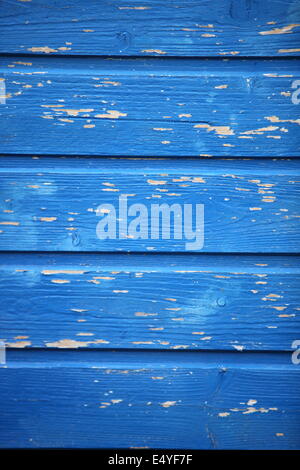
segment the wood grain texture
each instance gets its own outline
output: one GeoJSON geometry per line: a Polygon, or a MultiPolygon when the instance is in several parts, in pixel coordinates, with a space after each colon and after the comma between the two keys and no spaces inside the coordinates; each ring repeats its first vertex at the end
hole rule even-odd
{"type": "Polygon", "coordinates": [[[241,156],[262,157],[287,156],[300,156],[299,109],[292,101],[299,89],[291,87],[299,75],[299,64],[295,59],[276,61],[269,60],[169,59],[123,59],[40,57],[7,57],[2,59],[0,73],[5,82],[7,99],[5,104],[1,105],[1,149],[2,153],[91,155],[132,156],[241,156]]]}
{"type": "Polygon", "coordinates": [[[289,354],[254,355],[242,353],[233,353],[235,357],[218,353],[204,354],[177,352],[157,354],[142,352],[138,354],[103,352],[95,354],[80,352],[59,354],[42,352],[33,355],[28,351],[8,351],[8,363],[0,368],[1,447],[72,447],[118,448],[131,447],[209,449],[299,449],[299,368],[291,363],[289,354]]]}
{"type": "Polygon", "coordinates": [[[1,2],[0,10],[1,52],[12,53],[78,54],[107,55],[173,55],[196,56],[274,56],[299,55],[299,37],[300,9],[298,0],[254,0],[220,0],[216,1],[204,0],[144,0],[140,2],[123,0],[91,0],[87,2],[78,0],[33,0],[29,2],[21,1],[1,2]]]}
{"type": "MultiPolygon", "coordinates": [[[[209,160],[173,160],[53,158],[2,157],[0,164],[0,173],[2,192],[0,230],[0,250],[59,251],[107,251],[180,252],[189,251],[247,253],[299,253],[299,161],[209,160]],[[191,204],[204,204],[204,247],[189,247],[183,231],[181,239],[175,239],[172,230],[169,239],[163,238],[161,218],[158,238],[153,238],[151,230],[157,217],[149,218],[154,205],[191,204]],[[117,218],[123,216],[119,210],[119,198],[127,194],[128,227],[135,218],[128,213],[133,203],[144,204],[148,214],[148,234],[146,238],[133,238],[130,231],[116,223],[116,238],[98,239],[96,231],[98,223],[108,215],[101,212],[100,204],[115,210],[117,218]]],[[[196,220],[194,211],[193,225],[196,220]]]]}
{"type": "Polygon", "coordinates": [[[297,258],[282,256],[224,256],[206,255],[196,256],[152,255],[114,255],[2,254],[1,259],[0,283],[4,287],[0,303],[1,313],[0,327],[1,337],[9,347],[28,348],[100,348],[236,350],[290,350],[299,330],[299,262],[297,258]]]}

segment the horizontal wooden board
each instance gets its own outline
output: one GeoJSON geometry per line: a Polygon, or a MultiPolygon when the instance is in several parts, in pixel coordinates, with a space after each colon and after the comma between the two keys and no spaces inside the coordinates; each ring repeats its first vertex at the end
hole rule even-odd
{"type": "Polygon", "coordinates": [[[1,447],[70,447],[120,448],[129,447],[209,449],[299,449],[299,390],[300,380],[299,367],[291,363],[290,354],[285,355],[271,354],[265,356],[237,353],[230,355],[175,352],[158,354],[140,353],[134,356],[123,351],[118,354],[65,353],[57,356],[55,352],[47,355],[43,352],[32,355],[24,351],[20,354],[8,350],[8,364],[0,368],[1,447]]]}
{"type": "Polygon", "coordinates": [[[282,56],[299,54],[299,31],[300,15],[299,2],[295,0],[264,0],[250,2],[246,0],[220,0],[216,1],[204,0],[146,0],[140,1],[112,0],[90,0],[86,2],[78,0],[59,0],[54,2],[49,0],[21,0],[13,2],[1,2],[0,8],[1,52],[22,53],[116,55],[178,55],[201,56],[282,56]]]}
{"type": "Polygon", "coordinates": [[[296,104],[299,85],[295,81],[299,75],[299,63],[295,59],[276,61],[193,59],[123,59],[40,57],[7,57],[2,59],[0,74],[6,88],[6,104],[1,104],[1,149],[2,153],[137,156],[249,156],[254,157],[269,156],[300,156],[299,110],[296,104]]]}
{"type": "MultiPolygon", "coordinates": [[[[289,253],[299,253],[299,161],[209,160],[173,160],[54,158],[2,157],[0,161],[0,175],[2,191],[0,230],[0,250],[63,251],[141,251],[148,252],[171,251],[175,252],[194,251],[210,252],[289,253]],[[201,243],[201,236],[188,241],[183,230],[181,239],[174,238],[174,219],[170,219],[170,238],[163,238],[161,216],[159,220],[160,229],[156,239],[152,230],[159,218],[154,211],[161,204],[178,204],[184,214],[184,204],[193,204],[193,228],[198,227],[200,234],[202,225],[201,218],[195,219],[196,204],[204,204],[204,247],[201,243]],[[139,238],[131,232],[131,223],[135,218],[130,211],[135,203],[142,204],[147,215],[146,226],[148,233],[139,238]],[[100,222],[108,218],[107,210],[124,221],[125,227],[120,227],[120,220],[116,220],[116,232],[106,239],[99,239],[96,232],[100,222]],[[120,197],[127,198],[127,213],[119,211],[120,197]]],[[[184,215],[182,225],[185,230],[187,220],[184,215]]]]}
{"type": "Polygon", "coordinates": [[[168,255],[137,255],[115,254],[111,255],[21,254],[2,254],[0,258],[1,267],[0,280],[3,290],[0,302],[1,316],[0,324],[1,338],[9,347],[28,348],[110,348],[252,350],[291,350],[292,343],[300,332],[299,263],[298,258],[279,256],[246,256],[184,255],[176,257],[168,255]]]}

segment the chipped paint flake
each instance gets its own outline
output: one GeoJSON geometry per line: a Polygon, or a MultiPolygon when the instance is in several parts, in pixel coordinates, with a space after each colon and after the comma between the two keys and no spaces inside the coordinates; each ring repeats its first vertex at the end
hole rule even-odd
{"type": "Polygon", "coordinates": [[[27,48],[28,51],[33,52],[40,52],[50,54],[48,53],[53,53],[57,52],[57,50],[49,47],[47,46],[41,46],[39,47],[35,47],[27,48]]]}
{"type": "Polygon", "coordinates": [[[291,49],[280,49],[279,48],[278,53],[289,53],[300,52],[300,48],[293,48],[291,49]]]}
{"type": "Polygon", "coordinates": [[[245,347],[241,345],[233,345],[234,348],[239,351],[243,351],[245,347]]]}
{"type": "Polygon", "coordinates": [[[166,54],[166,52],[159,49],[144,49],[140,52],[153,53],[161,55],[166,54]]]}
{"type": "Polygon", "coordinates": [[[56,218],[58,217],[40,217],[39,220],[43,222],[52,222],[58,219],[56,218]]]}
{"type": "Polygon", "coordinates": [[[108,111],[104,114],[96,114],[95,116],[96,118],[113,119],[118,119],[119,117],[123,117],[127,116],[127,113],[125,113],[115,110],[106,110],[108,111]]]}
{"type": "Polygon", "coordinates": [[[18,341],[14,342],[10,342],[6,343],[6,347],[17,348],[24,348],[30,346],[31,346],[32,343],[29,341],[18,341]]]}
{"type": "Polygon", "coordinates": [[[59,269],[57,270],[42,270],[41,273],[45,275],[66,274],[83,274],[87,271],[81,270],[75,270],[63,269],[59,269]]]}
{"type": "Polygon", "coordinates": [[[266,35],[283,34],[292,33],[294,28],[295,28],[300,26],[300,24],[292,24],[279,28],[274,28],[270,30],[262,31],[259,32],[260,35],[266,35]]]}
{"type": "Polygon", "coordinates": [[[248,406],[252,406],[256,404],[257,402],[257,400],[253,399],[249,399],[247,403],[248,406]]]}
{"type": "Polygon", "coordinates": [[[167,181],[165,180],[156,180],[148,179],[147,182],[148,184],[155,185],[163,185],[167,183],[167,181]]]}
{"type": "Polygon", "coordinates": [[[278,129],[278,126],[266,126],[268,127],[257,128],[259,129],[244,131],[246,132],[241,132],[241,134],[249,135],[258,134],[258,135],[263,133],[264,132],[274,131],[278,129]]]}
{"type": "Polygon", "coordinates": [[[2,221],[1,223],[0,221],[0,225],[4,225],[19,226],[20,224],[20,222],[10,221],[2,221]]]}
{"type": "Polygon", "coordinates": [[[161,402],[161,406],[165,408],[168,408],[172,406],[176,405],[177,401],[166,401],[162,403],[161,402]]]}
{"type": "Polygon", "coordinates": [[[103,340],[102,339],[93,341],[80,341],[69,339],[63,339],[58,341],[52,342],[47,342],[46,345],[48,347],[53,347],[65,349],[64,348],[76,349],[80,347],[85,347],[90,345],[91,344],[109,344],[109,341],[103,340]]]}
{"type": "Polygon", "coordinates": [[[209,132],[213,131],[218,135],[234,135],[234,131],[229,127],[231,126],[212,126],[208,124],[197,124],[192,127],[197,128],[202,128],[207,130],[207,132],[209,132]]]}
{"type": "MultiPolygon", "coordinates": [[[[300,125],[300,119],[280,119],[279,117],[275,116],[266,116],[263,118],[271,122],[275,123],[284,122],[295,123],[299,125],[300,125]]],[[[300,52],[300,49],[299,50],[300,52]]]]}

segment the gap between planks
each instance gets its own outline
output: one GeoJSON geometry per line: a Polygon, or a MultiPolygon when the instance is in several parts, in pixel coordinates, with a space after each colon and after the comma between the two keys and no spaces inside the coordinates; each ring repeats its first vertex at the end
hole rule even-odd
{"type": "Polygon", "coordinates": [[[292,351],[224,351],[212,350],[190,351],[150,350],[138,349],[133,351],[126,349],[115,350],[111,349],[63,349],[54,349],[33,348],[27,349],[7,348],[7,365],[0,365],[0,368],[10,368],[59,367],[67,363],[67,367],[95,367],[101,369],[115,368],[120,369],[134,369],[141,367],[146,369],[152,367],[164,369],[169,368],[184,369],[188,367],[197,368],[216,368],[220,369],[233,368],[239,369],[245,367],[253,369],[273,369],[281,368],[296,371],[296,367],[291,360],[292,351]]]}

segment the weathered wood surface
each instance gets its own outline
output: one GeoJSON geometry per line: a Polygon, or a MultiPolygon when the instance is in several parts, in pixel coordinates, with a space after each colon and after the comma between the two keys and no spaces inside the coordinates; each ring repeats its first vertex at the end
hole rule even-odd
{"type": "Polygon", "coordinates": [[[285,256],[226,256],[204,255],[199,256],[149,255],[106,255],[24,254],[3,254],[0,258],[1,265],[0,280],[3,290],[0,302],[1,316],[0,325],[1,337],[9,347],[28,348],[112,348],[249,350],[290,350],[299,329],[299,259],[285,256]]]}
{"type": "Polygon", "coordinates": [[[140,2],[136,0],[127,1],[95,0],[60,0],[55,2],[48,0],[17,1],[1,2],[0,7],[1,52],[10,53],[26,53],[102,55],[169,55],[200,56],[276,56],[299,55],[299,36],[300,10],[298,0],[258,0],[254,1],[242,0],[221,0],[217,1],[205,0],[144,0],[140,2]]]}
{"type": "Polygon", "coordinates": [[[0,162],[0,175],[2,192],[0,226],[0,250],[60,251],[141,251],[148,252],[171,251],[175,252],[190,251],[251,253],[299,253],[299,161],[209,160],[154,160],[62,158],[42,157],[38,159],[23,157],[3,157],[0,162]],[[161,217],[158,239],[153,239],[151,230],[157,217],[149,218],[154,204],[186,204],[204,204],[204,245],[189,247],[183,232],[182,239],[175,239],[172,230],[169,239],[163,239],[161,217]],[[97,224],[109,215],[97,210],[100,205],[109,204],[115,208],[116,218],[120,217],[118,198],[127,194],[128,224],[123,230],[116,221],[116,238],[98,239],[96,232],[97,224]],[[129,210],[133,203],[144,204],[148,214],[148,238],[131,238],[130,223],[137,217],[130,215],[129,210]]]}
{"type": "Polygon", "coordinates": [[[0,299],[0,337],[7,345],[7,364],[0,364],[0,447],[126,448],[130,447],[210,449],[300,449],[299,366],[291,361],[299,331],[299,257],[300,235],[299,223],[300,141],[299,96],[300,8],[298,0],[164,0],[100,0],[23,0],[0,2],[0,188],[0,282],[4,289],[0,299]],[[132,239],[130,231],[115,239],[98,240],[96,233],[100,204],[113,204],[118,212],[119,196],[127,196],[127,205],[144,204],[150,214],[152,204],[204,204],[204,246],[188,254],[187,239],[162,238],[132,239]]]}
{"type": "Polygon", "coordinates": [[[7,57],[2,59],[0,75],[5,81],[6,91],[6,104],[1,104],[1,128],[0,133],[2,153],[45,154],[148,156],[248,156],[255,157],[300,156],[299,108],[291,101],[297,99],[299,86],[294,87],[299,73],[299,64],[295,59],[276,61],[193,59],[123,59],[40,57],[7,57]]]}
{"type": "Polygon", "coordinates": [[[60,352],[8,351],[8,363],[0,368],[1,447],[93,447],[116,448],[131,447],[209,449],[299,449],[299,393],[300,379],[299,368],[291,363],[290,354],[257,354],[235,353],[231,354],[174,352],[170,353],[141,352],[137,354],[105,352],[60,352]]]}

